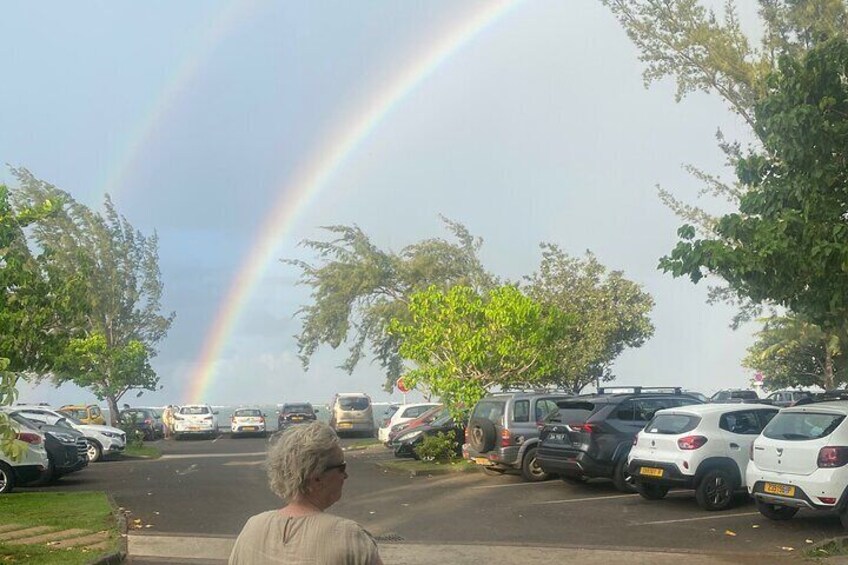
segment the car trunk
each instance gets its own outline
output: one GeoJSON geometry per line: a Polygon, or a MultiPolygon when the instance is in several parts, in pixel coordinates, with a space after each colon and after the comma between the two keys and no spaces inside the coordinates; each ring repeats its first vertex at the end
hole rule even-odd
{"type": "Polygon", "coordinates": [[[765,471],[803,475],[810,475],[818,469],[818,458],[821,448],[829,445],[829,436],[844,422],[845,415],[829,411],[820,407],[816,407],[799,411],[783,411],[773,418],[761,435],[755,442],[753,449],[753,459],[758,468],[765,471]]]}
{"type": "Polygon", "coordinates": [[[557,402],[558,410],[550,415],[540,437],[548,445],[558,445],[565,446],[580,445],[588,441],[591,431],[586,426],[586,421],[604,405],[588,401],[557,402]]]}

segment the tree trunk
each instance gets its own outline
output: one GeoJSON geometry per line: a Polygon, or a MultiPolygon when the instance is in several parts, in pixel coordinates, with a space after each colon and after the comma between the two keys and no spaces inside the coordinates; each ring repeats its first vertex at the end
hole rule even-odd
{"type": "Polygon", "coordinates": [[[114,427],[118,427],[119,421],[118,415],[119,417],[118,398],[112,394],[108,394],[104,396],[109,409],[110,417],[110,425],[114,427]]]}
{"type": "Polygon", "coordinates": [[[833,357],[829,346],[825,345],[824,373],[823,378],[823,388],[826,390],[830,390],[834,389],[834,376],[833,357]]]}

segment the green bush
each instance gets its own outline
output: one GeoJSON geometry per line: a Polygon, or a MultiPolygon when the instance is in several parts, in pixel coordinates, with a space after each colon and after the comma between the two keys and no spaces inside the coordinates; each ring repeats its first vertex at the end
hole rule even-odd
{"type": "Polygon", "coordinates": [[[421,444],[414,449],[415,452],[420,459],[426,461],[451,462],[457,457],[456,454],[457,443],[454,430],[446,433],[440,432],[433,436],[425,436],[421,444]]]}
{"type": "Polygon", "coordinates": [[[126,434],[126,447],[142,447],[144,443],[144,434],[136,428],[133,422],[121,420],[118,425],[126,434]]]}

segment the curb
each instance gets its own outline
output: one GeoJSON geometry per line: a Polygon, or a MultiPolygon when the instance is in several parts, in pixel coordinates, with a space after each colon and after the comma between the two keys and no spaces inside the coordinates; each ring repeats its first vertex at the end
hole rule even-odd
{"type": "Polygon", "coordinates": [[[128,555],[127,526],[126,516],[119,508],[111,493],[106,493],[107,499],[112,507],[113,515],[117,523],[119,535],[118,544],[118,550],[105,555],[89,562],[89,565],[117,565],[123,563],[128,555]]]}
{"type": "Polygon", "coordinates": [[[407,475],[411,477],[423,477],[445,475],[455,474],[476,473],[481,472],[481,468],[475,467],[469,467],[461,469],[444,468],[438,469],[429,469],[427,470],[411,468],[399,468],[391,464],[375,462],[376,467],[385,471],[400,474],[407,475]]]}

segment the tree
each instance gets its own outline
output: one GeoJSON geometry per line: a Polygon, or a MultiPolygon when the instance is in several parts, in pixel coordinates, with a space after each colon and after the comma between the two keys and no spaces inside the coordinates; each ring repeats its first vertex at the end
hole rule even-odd
{"type": "Polygon", "coordinates": [[[328,345],[334,349],[349,342],[349,354],[341,368],[351,373],[370,348],[386,375],[385,390],[390,391],[403,370],[403,361],[400,355],[398,338],[386,331],[392,319],[408,320],[408,306],[411,295],[432,285],[445,289],[455,285],[467,285],[479,290],[491,287],[495,279],[482,268],[477,253],[483,241],[474,237],[461,224],[441,218],[456,241],[432,238],[407,246],[398,253],[379,249],[359,227],[338,225],[325,228],[334,238],[328,241],[306,240],[300,244],[317,253],[318,265],[298,260],[285,261],[301,269],[301,283],[311,287],[313,304],[301,308],[302,330],[297,337],[300,356],[305,369],[320,345],[328,345]]]}
{"type": "Polygon", "coordinates": [[[546,307],[525,295],[515,286],[500,286],[481,294],[471,287],[459,285],[444,291],[435,286],[411,294],[409,302],[410,321],[394,319],[387,330],[400,341],[399,353],[415,365],[402,376],[407,386],[420,388],[438,396],[455,414],[467,410],[495,386],[504,389],[550,385],[556,381],[556,350],[553,346],[570,327],[569,318],[554,307],[546,307]]]}
{"type": "Polygon", "coordinates": [[[174,313],[162,315],[160,302],[163,286],[158,265],[158,236],[145,236],[118,213],[107,194],[103,214],[96,212],[77,202],[68,194],[34,177],[23,168],[14,171],[20,183],[17,200],[24,206],[46,201],[58,201],[63,204],[55,213],[32,228],[33,241],[42,251],[42,263],[51,277],[60,280],[74,281],[74,301],[80,303],[72,330],[72,338],[57,359],[57,365],[51,376],[56,385],[68,381],[90,389],[98,398],[107,402],[113,423],[117,422],[119,399],[132,389],[155,390],[159,380],[148,363],[156,354],[156,344],[164,338],[174,318],[174,313]]]}
{"type": "Polygon", "coordinates": [[[748,353],[743,362],[744,366],[760,372],[764,375],[763,383],[766,388],[771,390],[789,387],[804,386],[816,386],[829,390],[848,381],[848,364],[844,354],[832,355],[832,351],[843,351],[839,343],[828,343],[836,338],[824,332],[817,326],[794,316],[776,316],[765,320],[763,329],[757,333],[755,343],[748,349],[748,353]]]}
{"type": "Polygon", "coordinates": [[[639,347],[653,335],[654,328],[649,316],[654,304],[652,297],[641,289],[638,284],[625,278],[621,271],[609,271],[589,252],[581,259],[570,257],[554,244],[542,244],[543,256],[539,271],[528,278],[527,294],[547,307],[555,308],[567,314],[573,322],[568,332],[561,333],[556,344],[558,385],[577,394],[587,385],[613,379],[612,367],[616,358],[628,347],[639,347]]]}

